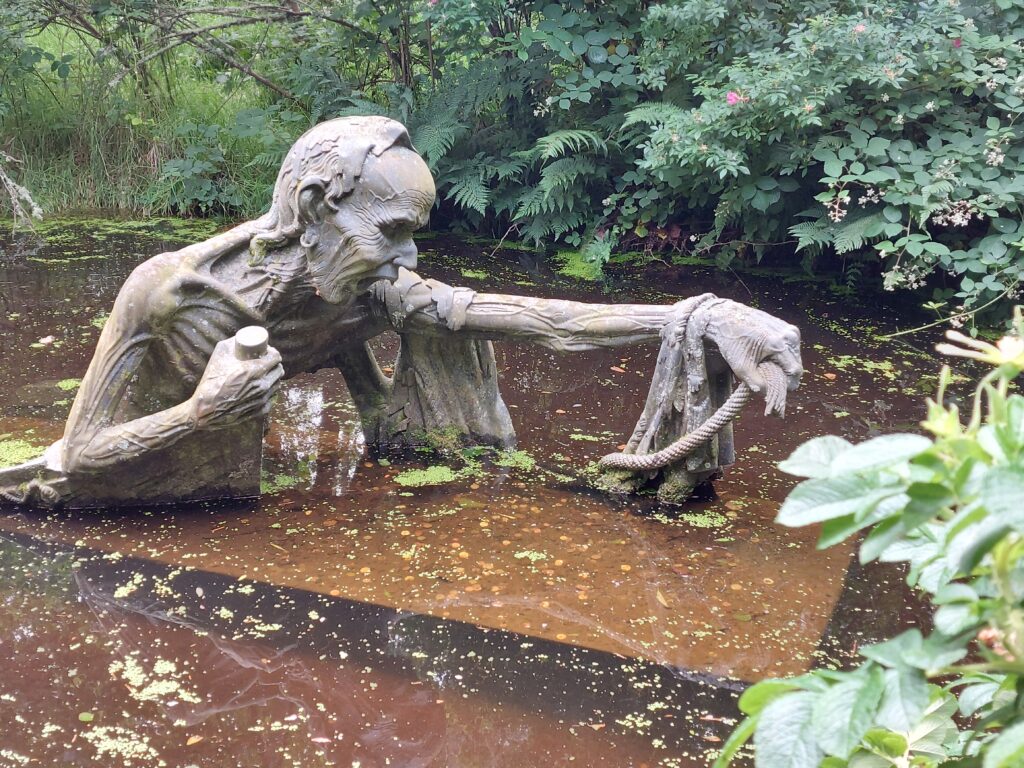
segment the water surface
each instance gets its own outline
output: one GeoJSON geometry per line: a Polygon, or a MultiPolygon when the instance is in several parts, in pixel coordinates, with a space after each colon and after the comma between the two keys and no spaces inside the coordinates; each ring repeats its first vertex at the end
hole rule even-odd
{"type": "MultiPolygon", "coordinates": [[[[285,382],[273,415],[264,458],[265,494],[258,504],[98,513],[0,513],[0,715],[10,726],[0,750],[0,765],[279,766],[701,766],[729,732],[738,692],[754,680],[847,661],[858,648],[913,620],[898,571],[853,565],[851,546],[816,551],[816,531],[781,529],[771,521],[793,482],[773,465],[810,436],[831,432],[854,440],[914,426],[937,364],[921,351],[874,340],[881,323],[853,314],[821,286],[655,266],[623,278],[614,290],[561,278],[539,265],[535,255],[440,238],[422,240],[421,273],[478,289],[606,302],[669,302],[707,290],[753,304],[802,327],[807,374],[782,423],[749,408],[735,427],[739,459],[706,499],[676,509],[638,498],[614,499],[587,490],[583,469],[626,439],[641,409],[657,348],[637,347],[563,356],[521,344],[498,346],[502,388],[518,432],[520,453],[374,459],[366,454],[356,414],[339,373],[324,371],[285,382]],[[410,471],[447,466],[458,479],[437,485],[409,486],[410,471]]],[[[38,238],[7,237],[0,254],[0,441],[45,445],[57,437],[117,287],[141,259],[206,235],[175,222],[135,223],[83,220],[52,225],[38,238]]],[[[396,337],[376,344],[381,361],[393,359],[396,337]]]]}

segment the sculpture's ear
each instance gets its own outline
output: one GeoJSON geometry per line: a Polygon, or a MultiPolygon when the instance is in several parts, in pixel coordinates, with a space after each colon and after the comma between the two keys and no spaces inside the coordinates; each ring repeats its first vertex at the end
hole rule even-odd
{"type": "Polygon", "coordinates": [[[297,201],[298,216],[301,223],[307,226],[318,222],[324,217],[322,208],[325,198],[325,191],[322,185],[314,182],[303,186],[299,191],[297,201]]]}

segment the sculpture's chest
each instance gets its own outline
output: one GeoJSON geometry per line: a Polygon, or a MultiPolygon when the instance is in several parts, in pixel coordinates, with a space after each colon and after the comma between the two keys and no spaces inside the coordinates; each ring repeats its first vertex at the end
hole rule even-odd
{"type": "Polygon", "coordinates": [[[342,348],[360,343],[384,330],[385,326],[373,313],[369,304],[363,300],[344,305],[332,305],[316,299],[282,316],[268,318],[265,322],[270,338],[270,343],[281,353],[286,376],[330,366],[342,348]]]}

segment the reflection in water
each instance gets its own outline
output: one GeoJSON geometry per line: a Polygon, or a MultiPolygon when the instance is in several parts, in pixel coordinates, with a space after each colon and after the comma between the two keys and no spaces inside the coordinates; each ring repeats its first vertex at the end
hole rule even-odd
{"type": "Polygon", "coordinates": [[[300,383],[293,380],[283,383],[278,394],[283,418],[278,421],[278,448],[281,464],[303,480],[308,489],[316,484],[321,427],[324,416],[324,394],[321,386],[316,383],[300,383]]]}
{"type": "Polygon", "coordinates": [[[4,749],[46,764],[85,764],[106,756],[128,766],[433,766],[632,765],[697,766],[696,757],[723,737],[728,724],[708,713],[731,707],[733,694],[714,680],[670,673],[664,667],[510,634],[192,570],[127,559],[82,549],[66,550],[0,538],[0,587],[6,597],[0,611],[0,663],[6,672],[0,682],[0,716],[18,725],[5,734],[4,749]]]}
{"type": "Polygon", "coordinates": [[[358,468],[365,450],[366,443],[364,434],[359,421],[354,419],[341,425],[338,430],[338,459],[336,467],[333,495],[339,497],[346,494],[358,468]]]}
{"type": "MultiPolygon", "coordinates": [[[[167,722],[193,733],[221,731],[228,714],[233,727],[257,734],[258,753],[274,745],[274,731],[304,733],[309,744],[304,751],[331,758],[338,765],[383,763],[405,766],[431,766],[442,748],[444,711],[433,691],[346,659],[335,664],[316,663],[308,657],[309,647],[300,648],[301,640],[291,641],[279,648],[246,640],[246,635],[270,634],[274,625],[253,612],[244,615],[233,638],[225,637],[159,601],[117,599],[97,585],[95,568],[75,573],[81,599],[95,613],[102,634],[111,639],[117,659],[108,666],[113,677],[125,685],[131,698],[160,707],[167,722]],[[259,618],[247,626],[246,618],[259,618]]],[[[293,625],[310,622],[308,617],[288,616],[293,625]]],[[[297,757],[295,743],[289,738],[288,757],[297,757]]],[[[220,607],[224,616],[232,609],[220,607]]],[[[154,576],[155,584],[167,584],[154,576]]]]}

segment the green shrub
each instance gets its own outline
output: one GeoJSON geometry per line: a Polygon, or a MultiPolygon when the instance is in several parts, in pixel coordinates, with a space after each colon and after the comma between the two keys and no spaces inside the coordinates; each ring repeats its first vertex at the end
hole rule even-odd
{"type": "Polygon", "coordinates": [[[264,207],[276,164],[291,141],[309,124],[341,114],[386,113],[404,122],[435,174],[440,197],[434,226],[513,237],[585,251],[596,269],[614,250],[679,250],[728,261],[794,254],[805,269],[837,275],[841,289],[854,290],[869,275],[891,290],[932,288],[929,306],[961,323],[986,305],[1004,305],[1019,292],[1024,184],[1020,117],[1024,108],[1024,24],[1019,0],[811,0],[795,3],[718,0],[508,2],[497,0],[306,2],[297,9],[229,2],[218,10],[191,0],[169,7],[144,0],[69,1],[48,16],[24,4],[0,9],[0,135],[25,163],[21,177],[48,208],[109,203],[178,212],[250,215],[264,207]]]}
{"type": "Polygon", "coordinates": [[[940,390],[923,425],[932,438],[914,434],[886,435],[855,446],[836,436],[820,437],[803,444],[779,468],[806,479],[794,488],[781,509],[777,521],[790,527],[822,523],[819,545],[826,548],[865,530],[859,560],[908,563],[908,582],[927,595],[935,609],[931,634],[911,629],[888,641],[860,648],[863,663],[848,671],[816,670],[796,678],[759,682],[740,696],[740,709],[748,716],[725,745],[715,768],[727,766],[743,744],[753,736],[756,768],[929,768],[937,765],[988,768],[1013,768],[1024,764],[1024,396],[1010,393],[1011,384],[1024,370],[1024,322],[1018,307],[1014,332],[993,345],[950,331],[950,337],[964,346],[940,345],[940,351],[977,360],[993,368],[978,384],[966,424],[956,406],[943,402],[951,377],[948,367],[942,370],[940,390]]]}
{"type": "Polygon", "coordinates": [[[699,248],[725,241],[724,256],[752,251],[759,256],[775,243],[795,237],[810,266],[826,250],[848,259],[876,259],[883,267],[885,288],[919,288],[933,272],[950,278],[933,299],[955,304],[955,316],[998,297],[1015,296],[1024,268],[1017,244],[1022,239],[1021,206],[1024,196],[1019,118],[1024,112],[1024,59],[1019,41],[1024,35],[1019,3],[937,0],[860,3],[830,0],[796,4],[752,4],[734,1],[689,0],[658,5],[646,15],[642,58],[646,82],[664,91],[665,99],[638,107],[627,120],[650,125],[639,167],[668,197],[675,193],[693,204],[714,207],[713,225],[700,238],[699,248]]]}

